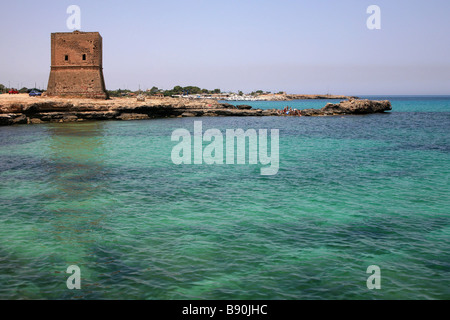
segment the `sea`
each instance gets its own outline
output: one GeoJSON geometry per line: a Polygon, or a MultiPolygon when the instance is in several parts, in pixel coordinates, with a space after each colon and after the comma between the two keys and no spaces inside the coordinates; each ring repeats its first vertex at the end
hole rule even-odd
{"type": "MultiPolygon", "coordinates": [[[[227,117],[173,118],[136,121],[109,121],[6,126],[0,128],[0,299],[215,299],[282,300],[339,299],[450,299],[450,96],[374,96],[365,98],[391,101],[393,110],[382,114],[317,117],[227,117]],[[194,121],[202,121],[203,130],[217,129],[224,133],[229,129],[279,129],[279,169],[276,175],[261,175],[262,164],[173,164],[171,153],[177,142],[171,139],[174,130],[183,128],[193,133],[194,121]],[[80,289],[70,289],[77,274],[71,266],[79,268],[80,289]],[[371,267],[376,266],[379,277],[374,280],[371,267]]],[[[322,108],[329,100],[295,100],[279,102],[231,102],[235,104],[249,104],[256,108],[322,108]]]]}

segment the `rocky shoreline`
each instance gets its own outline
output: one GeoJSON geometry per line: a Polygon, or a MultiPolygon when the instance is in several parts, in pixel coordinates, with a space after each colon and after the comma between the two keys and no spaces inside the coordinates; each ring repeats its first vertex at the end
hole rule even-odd
{"type": "MultiPolygon", "coordinates": [[[[155,99],[149,99],[139,102],[134,99],[124,98],[117,98],[109,100],[81,99],[54,98],[44,97],[32,98],[24,95],[12,97],[1,95],[0,100],[0,125],[29,124],[35,124],[51,122],[69,122],[103,120],[140,120],[156,118],[182,117],[219,116],[287,116],[282,110],[276,109],[265,110],[254,109],[250,106],[236,106],[211,100],[202,100],[194,101],[186,99],[165,98],[155,99]]],[[[349,100],[334,104],[329,103],[323,109],[306,109],[299,112],[302,116],[322,116],[352,114],[358,114],[379,113],[391,110],[390,101],[349,100]]]]}
{"type": "Polygon", "coordinates": [[[346,101],[342,101],[337,104],[329,103],[321,109],[305,109],[300,112],[304,116],[318,116],[341,115],[349,115],[381,113],[392,110],[391,102],[387,100],[382,101],[366,100],[355,100],[351,99],[346,101]]]}

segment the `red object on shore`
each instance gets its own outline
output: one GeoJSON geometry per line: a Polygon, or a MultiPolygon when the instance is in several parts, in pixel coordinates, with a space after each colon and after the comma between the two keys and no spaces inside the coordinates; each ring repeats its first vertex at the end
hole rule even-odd
{"type": "Polygon", "coordinates": [[[9,94],[16,94],[20,93],[16,90],[13,89],[9,91],[9,94]]]}

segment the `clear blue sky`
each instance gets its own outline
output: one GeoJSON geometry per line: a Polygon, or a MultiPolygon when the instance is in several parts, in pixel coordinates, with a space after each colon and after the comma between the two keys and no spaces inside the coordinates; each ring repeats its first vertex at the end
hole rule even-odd
{"type": "Polygon", "coordinates": [[[70,0],[44,1],[17,0],[13,1],[2,1],[0,12],[1,45],[0,62],[0,83],[30,87],[36,82],[40,87],[47,84],[50,65],[50,32],[68,32],[66,8],[73,3],[81,7],[81,31],[99,31],[103,37],[105,82],[108,89],[124,88],[137,89],[139,84],[143,89],[155,86],[168,89],[176,85],[192,85],[212,89],[253,91],[259,89],[273,91],[285,90],[291,93],[382,94],[450,94],[450,0],[421,1],[407,0],[309,0],[231,0],[99,1],[70,0]],[[372,4],[381,6],[382,30],[367,30],[367,7],[372,4]]]}

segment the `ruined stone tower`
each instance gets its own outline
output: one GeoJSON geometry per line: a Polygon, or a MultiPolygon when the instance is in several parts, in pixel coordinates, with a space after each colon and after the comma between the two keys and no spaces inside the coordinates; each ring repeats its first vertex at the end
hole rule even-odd
{"type": "Polygon", "coordinates": [[[74,96],[92,98],[107,99],[108,95],[105,88],[102,66],[102,38],[98,32],[85,32],[75,31],[71,33],[51,33],[51,70],[47,90],[47,96],[74,96]]]}

